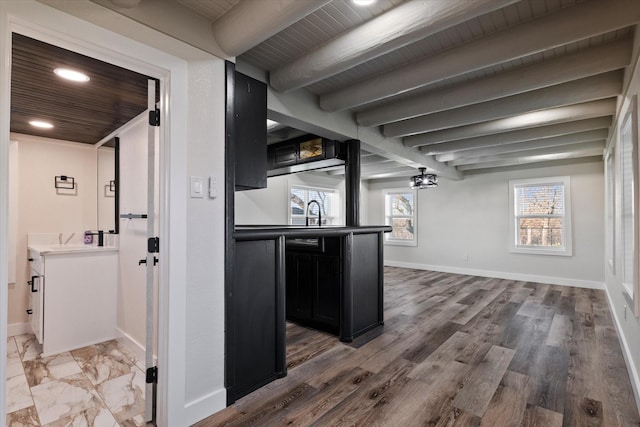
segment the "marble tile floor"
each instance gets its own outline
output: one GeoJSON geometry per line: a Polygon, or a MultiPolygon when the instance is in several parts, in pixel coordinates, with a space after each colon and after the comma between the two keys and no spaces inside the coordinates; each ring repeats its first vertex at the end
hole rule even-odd
{"type": "Polygon", "coordinates": [[[46,426],[56,427],[71,426],[103,427],[124,426],[143,426],[145,380],[141,361],[114,340],[44,358],[40,356],[40,347],[33,335],[22,335],[7,338],[7,381],[6,385],[7,407],[7,427],[46,426]]]}

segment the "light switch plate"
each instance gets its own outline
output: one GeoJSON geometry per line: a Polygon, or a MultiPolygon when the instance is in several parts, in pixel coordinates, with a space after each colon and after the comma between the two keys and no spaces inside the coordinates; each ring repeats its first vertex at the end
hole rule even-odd
{"type": "Polygon", "coordinates": [[[191,176],[190,185],[190,194],[191,198],[203,198],[204,196],[204,185],[203,178],[198,176],[191,176]]]}
{"type": "Polygon", "coordinates": [[[214,199],[217,197],[217,178],[214,176],[210,176],[209,179],[209,198],[214,199]]]}

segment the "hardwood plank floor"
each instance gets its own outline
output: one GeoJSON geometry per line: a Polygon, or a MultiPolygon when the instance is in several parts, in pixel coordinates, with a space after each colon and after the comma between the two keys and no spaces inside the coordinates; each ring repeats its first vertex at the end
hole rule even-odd
{"type": "Polygon", "coordinates": [[[385,271],[385,325],[347,344],[332,336],[291,324],[287,324],[287,354],[288,376],[265,386],[211,417],[198,423],[196,427],[234,426],[476,426],[640,426],[640,419],[618,339],[603,291],[388,267],[385,271]]]}

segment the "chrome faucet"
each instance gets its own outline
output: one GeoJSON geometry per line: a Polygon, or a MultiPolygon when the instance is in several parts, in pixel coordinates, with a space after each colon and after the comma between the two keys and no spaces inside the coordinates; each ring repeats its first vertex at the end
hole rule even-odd
{"type": "Polygon", "coordinates": [[[313,203],[317,204],[318,208],[318,227],[320,227],[322,223],[321,204],[315,199],[308,202],[306,211],[305,220],[305,225],[309,227],[309,215],[308,217],[309,212],[309,208],[312,203],[313,203]]]}

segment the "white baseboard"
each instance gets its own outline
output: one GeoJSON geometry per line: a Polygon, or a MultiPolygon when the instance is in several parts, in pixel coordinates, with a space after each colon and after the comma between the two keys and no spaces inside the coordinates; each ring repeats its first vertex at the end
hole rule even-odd
{"type": "Polygon", "coordinates": [[[27,323],[18,323],[8,324],[7,331],[7,336],[10,337],[20,335],[33,333],[30,323],[26,322],[27,323]]]}
{"type": "Polygon", "coordinates": [[[629,376],[638,410],[640,413],[640,376],[633,359],[632,354],[625,336],[616,311],[614,308],[613,302],[608,288],[604,288],[606,293],[610,311],[613,317],[618,336],[620,340],[624,358],[629,376]]]}
{"type": "MultiPolygon", "coordinates": [[[[134,355],[143,367],[146,359],[145,346],[140,343],[128,334],[116,327],[116,340],[134,355]]],[[[154,365],[157,365],[157,355],[154,354],[153,359],[154,365]]]]}
{"type": "Polygon", "coordinates": [[[423,264],[402,262],[390,260],[385,260],[384,265],[389,266],[434,271],[450,273],[511,280],[524,281],[538,283],[594,289],[603,290],[605,287],[603,282],[545,276],[495,271],[445,266],[423,264]]]}
{"type": "Polygon", "coordinates": [[[192,425],[201,420],[210,416],[226,407],[226,389],[223,388],[210,393],[196,400],[189,402],[185,405],[185,409],[189,410],[184,412],[189,415],[186,425],[192,425]]]}

